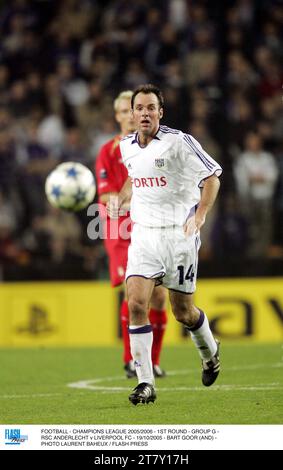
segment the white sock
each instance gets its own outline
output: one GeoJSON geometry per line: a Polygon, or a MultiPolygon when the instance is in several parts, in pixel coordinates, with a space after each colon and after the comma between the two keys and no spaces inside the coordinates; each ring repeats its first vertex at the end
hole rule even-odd
{"type": "Polygon", "coordinates": [[[202,310],[200,310],[200,316],[199,320],[195,326],[191,328],[187,328],[190,332],[192,340],[196,346],[199,352],[200,357],[205,361],[209,360],[216,354],[217,348],[217,344],[211,332],[208,320],[206,316],[202,310]]]}
{"type": "Polygon", "coordinates": [[[152,326],[148,325],[139,326],[131,325],[129,328],[129,336],[130,340],[131,352],[136,370],[138,379],[138,383],[147,383],[154,384],[154,378],[152,366],[151,352],[153,339],[152,326]]]}

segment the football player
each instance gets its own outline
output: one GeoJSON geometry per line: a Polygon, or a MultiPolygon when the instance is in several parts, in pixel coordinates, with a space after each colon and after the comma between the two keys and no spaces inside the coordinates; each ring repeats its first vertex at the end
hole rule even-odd
{"type": "MultiPolygon", "coordinates": [[[[135,130],[135,125],[132,117],[131,108],[131,103],[132,91],[122,91],[114,102],[115,117],[121,129],[121,133],[102,146],[96,160],[96,175],[99,198],[100,203],[105,204],[109,201],[110,197],[117,195],[127,180],[128,176],[128,172],[122,160],[119,144],[121,139],[135,130]]],[[[120,215],[118,221],[118,234],[111,230],[111,221],[105,212],[100,214],[101,218],[104,219],[105,235],[104,243],[109,259],[109,265],[111,284],[114,287],[124,284],[128,253],[128,248],[130,243],[131,221],[128,213],[130,200],[124,199],[122,207],[125,215],[120,215]]],[[[151,324],[153,332],[152,361],[154,377],[163,377],[165,372],[160,366],[160,358],[162,343],[167,321],[167,316],[165,307],[166,303],[166,290],[161,286],[155,288],[149,304],[149,320],[151,324]]],[[[121,324],[124,348],[123,358],[126,375],[129,378],[136,376],[136,371],[134,366],[130,349],[128,326],[129,320],[128,298],[124,298],[120,311],[121,324]]]]}
{"type": "Polygon", "coordinates": [[[219,343],[213,336],[205,313],[194,305],[198,260],[198,252],[200,245],[200,230],[205,222],[206,216],[213,205],[220,187],[219,178],[222,170],[218,163],[205,152],[197,140],[179,130],[160,125],[160,121],[163,117],[164,103],[162,92],[152,84],[139,86],[134,92],[131,101],[134,132],[120,141],[121,156],[130,176],[119,195],[111,198],[107,207],[110,217],[116,217],[125,200],[131,199],[131,218],[134,223],[128,255],[126,278],[130,323],[129,327],[131,350],[137,372],[138,384],[128,398],[133,404],[154,402],[156,398],[151,360],[152,328],[148,318],[147,307],[156,283],[162,283],[169,291],[169,298],[175,318],[188,330],[201,358],[202,368],[202,383],[206,386],[212,385],[218,376],[220,368],[219,355],[219,343]]]}

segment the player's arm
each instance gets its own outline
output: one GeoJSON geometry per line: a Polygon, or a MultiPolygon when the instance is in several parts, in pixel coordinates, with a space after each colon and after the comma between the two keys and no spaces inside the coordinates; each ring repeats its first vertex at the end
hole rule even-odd
{"type": "Polygon", "coordinates": [[[112,195],[109,199],[106,206],[108,215],[112,218],[116,218],[120,215],[122,215],[130,209],[130,203],[132,195],[132,184],[131,179],[132,178],[128,177],[123,186],[119,194],[112,195]]]}
{"type": "Polygon", "coordinates": [[[200,202],[196,211],[195,218],[195,224],[198,231],[205,222],[206,216],[209,211],[210,211],[214,204],[220,187],[220,183],[219,179],[216,175],[212,175],[204,181],[203,186],[200,202]]]}
{"type": "Polygon", "coordinates": [[[213,206],[219,190],[220,184],[219,177],[222,173],[222,169],[218,163],[205,151],[197,140],[188,134],[180,134],[182,144],[181,151],[185,164],[189,166],[190,171],[201,189],[201,195],[195,215],[187,220],[184,226],[184,230],[187,236],[199,231],[205,222],[206,216],[213,206]]]}
{"type": "Polygon", "coordinates": [[[203,186],[200,201],[194,217],[191,217],[185,225],[184,228],[186,234],[191,235],[195,232],[199,231],[204,224],[206,219],[206,216],[213,206],[217,196],[219,190],[220,184],[219,178],[216,175],[212,175],[203,182],[203,186]]]}
{"type": "MultiPolygon", "coordinates": [[[[118,197],[119,192],[108,192],[110,193],[105,193],[100,196],[100,201],[101,203],[106,205],[107,206],[111,199],[112,200],[113,200],[118,197]]],[[[120,207],[119,205],[119,215],[125,215],[130,211],[131,195],[130,198],[126,198],[121,205],[120,207]]]]}
{"type": "Polygon", "coordinates": [[[128,177],[123,186],[119,194],[118,195],[119,205],[121,208],[123,204],[127,203],[127,201],[130,201],[132,196],[132,181],[131,177],[128,177]]]}
{"type": "Polygon", "coordinates": [[[118,195],[118,192],[106,192],[108,193],[101,194],[100,197],[100,201],[101,203],[106,205],[109,202],[110,198],[114,197],[118,195]]]}

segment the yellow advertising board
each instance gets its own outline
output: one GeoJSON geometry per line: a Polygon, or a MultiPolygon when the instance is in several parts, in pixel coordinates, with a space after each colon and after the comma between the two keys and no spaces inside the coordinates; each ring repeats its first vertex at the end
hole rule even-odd
{"type": "MultiPolygon", "coordinates": [[[[103,346],[119,344],[119,304],[122,292],[111,288],[108,282],[88,282],[42,283],[9,283],[0,285],[0,347],[51,346],[103,346]]],[[[283,341],[283,278],[262,278],[258,279],[237,279],[199,280],[194,302],[208,315],[214,333],[219,339],[236,340],[245,340],[262,342],[283,341]]],[[[168,305],[168,326],[165,337],[165,344],[179,344],[186,340],[183,327],[176,322],[168,305]]]]}
{"type": "Polygon", "coordinates": [[[208,315],[212,329],[215,335],[223,339],[237,340],[244,338],[254,341],[270,342],[283,340],[283,278],[260,278],[258,279],[228,279],[200,281],[195,297],[196,305],[203,309],[208,315]]]}
{"type": "Polygon", "coordinates": [[[99,283],[70,282],[66,283],[24,283],[2,284],[0,288],[0,346],[43,346],[112,345],[117,338],[118,324],[118,319],[116,315],[117,307],[117,297],[111,289],[108,283],[99,283]]]}

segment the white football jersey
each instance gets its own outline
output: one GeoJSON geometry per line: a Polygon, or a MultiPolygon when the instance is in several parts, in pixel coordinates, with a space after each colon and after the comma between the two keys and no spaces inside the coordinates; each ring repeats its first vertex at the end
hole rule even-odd
{"type": "Polygon", "coordinates": [[[143,149],[139,144],[137,133],[126,136],[120,143],[120,148],[123,160],[132,181],[131,217],[134,222],[147,227],[165,227],[184,224],[189,217],[193,215],[200,200],[201,194],[200,189],[205,179],[212,175],[220,176],[222,170],[218,163],[205,152],[197,140],[181,131],[161,125],[153,140],[143,149]]]}

